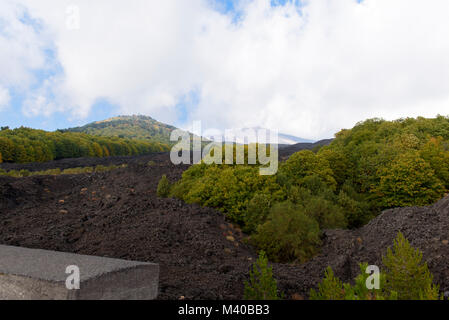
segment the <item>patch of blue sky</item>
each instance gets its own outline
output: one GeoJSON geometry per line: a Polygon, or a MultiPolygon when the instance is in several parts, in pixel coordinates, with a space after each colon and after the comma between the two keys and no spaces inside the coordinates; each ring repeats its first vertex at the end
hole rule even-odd
{"type": "Polygon", "coordinates": [[[175,108],[176,109],[177,119],[175,123],[172,125],[179,126],[184,126],[189,119],[189,116],[199,103],[200,101],[199,93],[198,89],[193,89],[195,90],[192,90],[187,94],[182,97],[178,103],[175,108]]]}
{"type": "Polygon", "coordinates": [[[21,126],[46,130],[50,131],[83,125],[87,123],[105,119],[119,115],[118,112],[119,108],[116,106],[103,99],[100,99],[95,102],[86,118],[79,118],[73,117],[67,112],[56,112],[48,116],[43,115],[25,116],[21,111],[21,106],[24,100],[23,96],[21,95],[12,94],[11,103],[11,107],[1,110],[0,111],[0,126],[9,126],[11,129],[21,127],[21,126]]]}
{"type": "MultiPolygon", "coordinates": [[[[232,22],[238,24],[243,18],[243,14],[241,6],[239,4],[244,1],[244,2],[253,1],[258,1],[256,0],[208,0],[212,7],[219,12],[232,16],[232,22]]],[[[302,15],[301,8],[303,7],[305,0],[269,0],[272,7],[284,6],[284,5],[293,3],[297,8],[298,14],[302,15]]],[[[361,1],[363,0],[356,0],[361,1]]]]}
{"type": "Polygon", "coordinates": [[[21,13],[22,14],[18,17],[19,21],[26,25],[31,26],[34,30],[37,34],[38,33],[42,32],[43,28],[43,25],[41,21],[32,17],[29,13],[28,10],[24,9],[21,13]]]}

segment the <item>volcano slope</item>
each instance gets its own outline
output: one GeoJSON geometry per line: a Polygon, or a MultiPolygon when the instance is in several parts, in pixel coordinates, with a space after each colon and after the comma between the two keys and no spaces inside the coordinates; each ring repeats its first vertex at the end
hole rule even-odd
{"type": "MultiPolygon", "coordinates": [[[[242,241],[245,237],[238,228],[226,221],[222,214],[213,209],[186,204],[179,200],[158,198],[156,192],[158,181],[164,173],[172,181],[179,179],[187,166],[176,166],[170,163],[168,154],[157,154],[148,156],[93,159],[73,159],[41,164],[26,165],[28,170],[33,171],[51,168],[61,168],[128,163],[128,167],[106,172],[76,175],[38,176],[23,178],[0,177],[0,244],[28,247],[159,263],[161,272],[159,299],[241,299],[243,295],[243,283],[248,277],[249,269],[256,258],[256,251],[242,241]]],[[[316,286],[328,264],[343,281],[351,281],[359,273],[358,262],[366,262],[381,266],[381,256],[392,243],[398,231],[402,231],[412,245],[421,249],[430,268],[443,291],[449,291],[449,197],[430,207],[387,210],[360,230],[329,230],[324,232],[321,253],[304,265],[273,264],[274,274],[286,298],[307,299],[309,289],[316,286]]],[[[14,169],[25,168],[15,164],[14,169]]]]}

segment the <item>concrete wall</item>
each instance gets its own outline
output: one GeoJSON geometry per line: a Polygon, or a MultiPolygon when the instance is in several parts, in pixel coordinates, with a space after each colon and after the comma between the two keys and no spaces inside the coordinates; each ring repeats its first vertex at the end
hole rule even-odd
{"type": "MultiPolygon", "coordinates": [[[[80,300],[103,299],[111,300],[132,299],[144,300],[157,298],[160,267],[156,264],[66,253],[44,250],[7,246],[0,245],[0,299],[39,300],[67,300],[80,300]],[[79,268],[80,289],[67,290],[66,281],[69,276],[73,279],[73,271],[67,275],[66,271],[67,266],[75,266],[79,268]]],[[[69,281],[72,285],[75,281],[69,281]]]]}

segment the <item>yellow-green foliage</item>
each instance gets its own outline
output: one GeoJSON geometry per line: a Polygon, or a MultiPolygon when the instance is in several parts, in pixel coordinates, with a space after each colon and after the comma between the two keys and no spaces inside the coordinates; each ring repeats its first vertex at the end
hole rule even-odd
{"type": "Polygon", "coordinates": [[[224,212],[231,219],[236,222],[244,224],[244,217],[248,203],[253,198],[256,193],[270,194],[273,199],[280,199],[282,195],[281,189],[274,176],[260,176],[259,171],[257,166],[251,166],[243,165],[239,166],[213,165],[208,166],[203,164],[193,166],[188,170],[183,173],[182,180],[174,186],[172,194],[184,200],[188,203],[196,203],[206,206],[218,208],[224,212]]]}
{"type": "Polygon", "coordinates": [[[378,170],[380,181],[378,186],[372,189],[379,196],[379,200],[383,207],[400,207],[418,205],[427,205],[442,197],[445,193],[445,189],[442,183],[437,177],[430,164],[423,159],[416,152],[411,152],[400,155],[387,166],[378,170]]]}
{"type": "Polygon", "coordinates": [[[367,262],[360,264],[360,274],[355,280],[355,284],[343,283],[336,277],[330,267],[327,268],[324,278],[318,287],[318,292],[312,289],[310,293],[310,299],[315,300],[382,300],[386,299],[393,300],[438,300],[443,298],[439,295],[439,287],[433,284],[433,277],[428,269],[427,264],[422,262],[422,254],[419,249],[414,249],[405,238],[402,233],[398,233],[398,235],[394,242],[393,249],[388,248],[387,253],[383,258],[384,269],[380,276],[380,289],[367,289],[366,285],[366,281],[369,275],[365,272],[368,266],[367,262]]]}
{"type": "Polygon", "coordinates": [[[170,193],[171,185],[166,175],[163,175],[160,180],[158,184],[157,191],[157,195],[164,198],[168,196],[170,193]]]}
{"type": "Polygon", "coordinates": [[[92,173],[94,170],[94,168],[90,167],[82,167],[84,168],[79,167],[78,168],[74,168],[64,169],[62,172],[62,174],[75,174],[88,173],[92,173]]]}
{"type": "Polygon", "coordinates": [[[21,170],[19,171],[15,170],[7,171],[0,169],[0,175],[15,177],[19,178],[24,177],[33,176],[54,175],[58,175],[62,174],[64,175],[89,173],[110,171],[115,169],[128,167],[125,163],[121,165],[111,165],[107,166],[99,165],[95,167],[84,167],[70,168],[62,170],[58,168],[54,169],[50,169],[41,171],[33,171],[31,172],[27,170],[21,170]]]}
{"type": "Polygon", "coordinates": [[[327,186],[335,191],[337,184],[334,177],[334,174],[327,159],[308,150],[304,150],[293,154],[281,167],[281,173],[283,174],[290,184],[301,185],[304,183],[304,179],[312,175],[315,175],[321,179],[327,186]]]}

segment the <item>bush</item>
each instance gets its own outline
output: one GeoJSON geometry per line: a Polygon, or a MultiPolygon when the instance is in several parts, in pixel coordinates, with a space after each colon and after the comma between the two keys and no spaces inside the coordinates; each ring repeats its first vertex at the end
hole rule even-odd
{"type": "Polygon", "coordinates": [[[167,175],[163,175],[158,184],[157,190],[157,194],[160,198],[161,197],[165,198],[169,196],[171,187],[170,183],[166,176],[167,175]]]}
{"type": "Polygon", "coordinates": [[[305,262],[316,253],[320,244],[320,236],[319,224],[312,218],[306,215],[301,209],[290,202],[284,202],[275,205],[270,211],[267,221],[262,225],[258,227],[256,234],[252,236],[252,240],[255,245],[266,252],[270,260],[277,262],[289,262],[294,261],[305,262]]]}
{"type": "Polygon", "coordinates": [[[268,267],[268,261],[265,253],[261,251],[258,259],[250,272],[250,282],[245,281],[244,296],[244,300],[278,300],[281,298],[278,293],[277,283],[272,274],[272,267],[268,267]]]}
{"type": "Polygon", "coordinates": [[[419,249],[414,249],[409,243],[402,233],[399,233],[394,242],[393,249],[388,248],[387,253],[383,258],[383,262],[385,269],[386,284],[384,288],[388,291],[395,291],[398,295],[398,299],[405,300],[417,300],[426,298],[432,300],[438,299],[439,295],[439,287],[433,285],[433,277],[428,268],[427,263],[422,263],[422,254],[419,249]]]}
{"type": "Polygon", "coordinates": [[[27,170],[22,169],[22,170],[19,171],[20,178],[21,177],[27,177],[31,175],[29,171],[27,170]]]}
{"type": "Polygon", "coordinates": [[[342,209],[344,213],[348,228],[358,228],[369,222],[370,219],[374,217],[374,213],[370,210],[369,205],[366,201],[354,199],[348,193],[343,190],[341,190],[337,198],[337,203],[342,209]]]}
{"type": "Polygon", "coordinates": [[[245,231],[251,233],[257,230],[257,227],[265,222],[270,211],[271,205],[271,196],[264,194],[256,194],[251,200],[248,205],[246,212],[245,219],[245,231]]]}
{"type": "Polygon", "coordinates": [[[263,176],[259,175],[259,170],[257,166],[240,165],[235,167],[223,165],[210,165],[201,164],[194,165],[184,172],[181,181],[178,182],[173,189],[172,195],[180,198],[189,203],[195,203],[208,207],[219,208],[232,221],[241,225],[245,225],[245,217],[248,205],[250,201],[257,193],[270,194],[273,199],[278,199],[281,192],[279,185],[275,184],[275,176],[263,176]]]}
{"type": "Polygon", "coordinates": [[[325,199],[322,197],[313,197],[301,205],[303,208],[305,214],[315,219],[318,223],[321,229],[342,228],[346,227],[347,223],[343,212],[341,208],[330,201],[325,199]]]}
{"type": "MultiPolygon", "coordinates": [[[[65,169],[60,173],[63,174],[74,174],[91,173],[95,170],[94,169],[93,167],[80,167],[76,168],[71,168],[65,169]]],[[[106,167],[101,166],[104,168],[106,167]]],[[[98,165],[97,168],[99,167],[98,165]]],[[[101,168],[100,170],[102,170],[101,168]]]]}
{"type": "Polygon", "coordinates": [[[303,187],[292,186],[289,192],[288,199],[302,209],[305,214],[313,218],[318,222],[321,229],[339,228],[343,228],[347,226],[345,215],[343,209],[338,205],[336,200],[338,199],[332,192],[328,193],[324,191],[326,189],[320,189],[322,193],[315,189],[316,193],[311,189],[303,187]]]}

